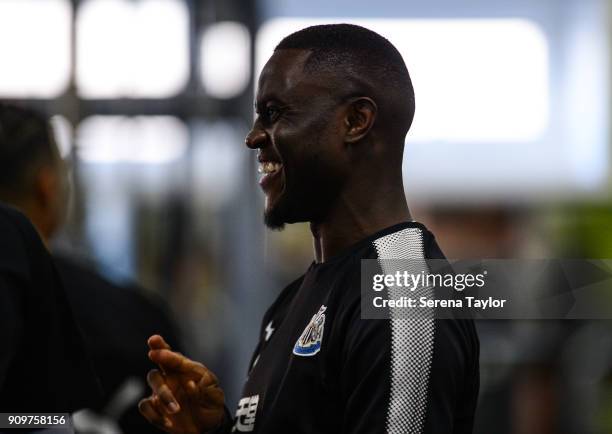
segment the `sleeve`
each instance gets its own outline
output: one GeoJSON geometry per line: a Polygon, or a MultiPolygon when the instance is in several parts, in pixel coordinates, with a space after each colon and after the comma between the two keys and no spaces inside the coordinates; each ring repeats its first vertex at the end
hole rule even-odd
{"type": "Polygon", "coordinates": [[[438,320],[431,318],[376,320],[361,320],[359,303],[356,299],[344,315],[346,319],[340,329],[344,337],[339,371],[343,434],[377,434],[424,433],[428,434],[471,433],[478,389],[478,350],[474,346],[473,336],[467,336],[465,326],[456,320],[438,320]]]}
{"type": "Polygon", "coordinates": [[[0,341],[4,349],[0,353],[0,394],[3,389],[9,370],[21,341],[23,332],[23,318],[21,314],[22,308],[18,285],[4,275],[0,274],[0,341]]]}

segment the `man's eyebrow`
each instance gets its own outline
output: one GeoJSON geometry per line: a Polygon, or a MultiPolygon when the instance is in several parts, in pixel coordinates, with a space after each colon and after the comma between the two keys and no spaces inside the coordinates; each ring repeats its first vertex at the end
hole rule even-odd
{"type": "Polygon", "coordinates": [[[271,102],[282,103],[282,101],[274,95],[266,95],[266,96],[259,98],[254,101],[254,108],[256,112],[264,107],[267,103],[271,102]]]}

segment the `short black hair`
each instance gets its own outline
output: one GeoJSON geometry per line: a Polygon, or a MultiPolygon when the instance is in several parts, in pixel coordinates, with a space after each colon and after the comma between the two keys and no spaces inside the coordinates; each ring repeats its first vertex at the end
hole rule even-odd
{"type": "Polygon", "coordinates": [[[380,97],[376,101],[383,114],[389,117],[386,127],[392,126],[403,131],[404,136],[408,130],[414,117],[414,92],[409,72],[401,55],[394,45],[384,37],[375,32],[360,26],[349,24],[327,24],[308,27],[287,36],[276,46],[275,51],[286,49],[298,49],[312,51],[304,66],[306,71],[321,72],[331,72],[346,80],[355,82],[364,76],[373,87],[372,91],[380,97]]]}
{"type": "Polygon", "coordinates": [[[56,161],[58,157],[57,150],[52,134],[51,128],[47,118],[40,113],[30,109],[0,103],[0,199],[7,200],[21,199],[30,194],[35,174],[39,167],[56,161]]]}

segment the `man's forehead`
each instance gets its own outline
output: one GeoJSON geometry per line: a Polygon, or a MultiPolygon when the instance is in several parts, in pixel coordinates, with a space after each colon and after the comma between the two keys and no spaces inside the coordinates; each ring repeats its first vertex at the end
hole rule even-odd
{"type": "Polygon", "coordinates": [[[312,51],[307,50],[288,49],[282,49],[274,52],[264,67],[260,75],[258,85],[258,94],[263,95],[270,93],[281,92],[286,92],[305,80],[308,74],[304,73],[304,65],[312,51]]]}

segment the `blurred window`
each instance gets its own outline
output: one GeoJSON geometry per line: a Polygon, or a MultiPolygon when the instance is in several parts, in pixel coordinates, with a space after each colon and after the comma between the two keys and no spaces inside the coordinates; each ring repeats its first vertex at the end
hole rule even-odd
{"type": "Polygon", "coordinates": [[[67,159],[70,155],[72,150],[73,138],[73,127],[69,120],[65,116],[59,115],[54,115],[50,120],[54,134],[55,140],[62,158],[67,159]]]}
{"type": "Polygon", "coordinates": [[[248,129],[244,123],[237,120],[226,119],[213,122],[198,121],[193,124],[193,147],[190,162],[193,176],[192,184],[194,199],[198,201],[206,201],[207,205],[217,208],[228,203],[238,195],[241,179],[237,174],[241,172],[245,166],[248,155],[244,147],[240,146],[243,141],[248,129]]]}
{"type": "Polygon", "coordinates": [[[68,84],[71,58],[70,53],[70,30],[71,6],[67,0],[1,0],[0,5],[0,96],[24,98],[32,97],[43,98],[52,98],[62,93],[68,84]]]}
{"type": "Polygon", "coordinates": [[[228,21],[215,23],[206,28],[202,35],[200,46],[200,74],[203,86],[210,96],[221,99],[231,98],[240,95],[249,83],[251,73],[250,60],[251,43],[248,29],[241,23],[228,21]]]}
{"type": "Polygon", "coordinates": [[[77,155],[83,161],[89,163],[132,163],[157,164],[174,162],[182,158],[187,151],[189,135],[186,125],[177,118],[170,116],[139,116],[133,117],[96,115],[85,119],[78,128],[78,145],[77,155]]]}
{"type": "MultiPolygon", "coordinates": [[[[80,169],[79,173],[84,192],[83,199],[86,215],[84,223],[85,233],[95,258],[105,275],[117,280],[135,277],[137,262],[153,252],[137,250],[138,235],[147,233],[146,224],[155,221],[154,213],[135,217],[143,207],[152,210],[165,210],[170,196],[182,188],[185,172],[184,164],[188,146],[189,134],[187,126],[178,118],[171,116],[122,116],[94,115],[83,120],[76,130],[77,154],[80,169]]],[[[151,244],[159,247],[157,233],[151,244]]]]}
{"type": "Polygon", "coordinates": [[[189,17],[187,8],[182,0],[144,0],[140,1],[118,0],[88,0],[79,7],[77,19],[77,52],[76,76],[79,93],[86,98],[110,98],[127,97],[160,98],[170,97],[180,92],[187,82],[189,74],[189,17]]]}

